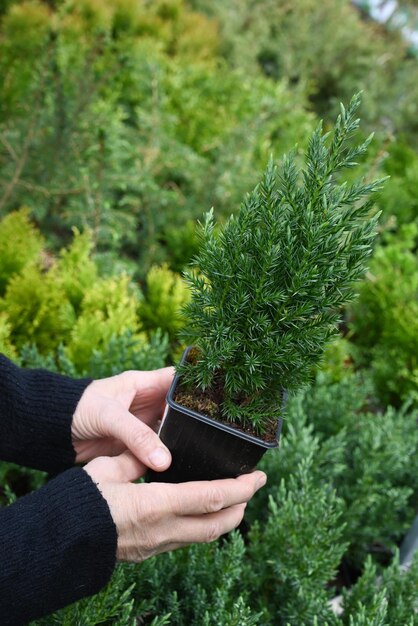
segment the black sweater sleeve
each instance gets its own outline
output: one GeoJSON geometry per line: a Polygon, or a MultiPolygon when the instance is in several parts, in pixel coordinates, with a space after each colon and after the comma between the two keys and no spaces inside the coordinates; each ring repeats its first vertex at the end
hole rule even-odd
{"type": "Polygon", "coordinates": [[[0,623],[4,626],[20,626],[54,611],[81,598],[96,593],[109,581],[115,564],[117,537],[116,529],[106,502],[87,473],[82,468],[74,468],[65,472],[37,491],[20,499],[15,503],[0,510],[0,623]]]}
{"type": "Polygon", "coordinates": [[[84,390],[91,381],[87,379],[76,380],[57,374],[41,370],[28,370],[20,369],[0,354],[0,459],[51,472],[59,472],[74,465],[75,454],[71,441],[71,422],[77,404],[84,390]]]}
{"type": "MultiPolygon", "coordinates": [[[[100,590],[109,580],[115,564],[117,533],[107,503],[87,473],[79,467],[66,471],[37,491],[0,510],[0,624],[7,626],[19,626],[100,590]]],[[[41,370],[22,370],[0,355],[0,459],[15,462],[51,472],[59,472],[74,464],[75,454],[71,440],[71,422],[77,403],[90,380],[77,380],[41,370]]]]}

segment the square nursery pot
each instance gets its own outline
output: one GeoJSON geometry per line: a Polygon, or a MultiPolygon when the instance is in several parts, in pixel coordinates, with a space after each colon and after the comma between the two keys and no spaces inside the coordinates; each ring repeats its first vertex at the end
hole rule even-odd
{"type": "MultiPolygon", "coordinates": [[[[176,374],[168,393],[166,409],[158,435],[172,453],[172,464],[165,472],[148,471],[147,482],[163,482],[176,483],[189,481],[231,478],[253,471],[261,458],[268,449],[277,447],[283,420],[278,420],[276,440],[267,442],[263,440],[176,403],[174,398],[179,379],[176,374]]],[[[186,360],[189,347],[183,354],[182,363],[186,360]]]]}

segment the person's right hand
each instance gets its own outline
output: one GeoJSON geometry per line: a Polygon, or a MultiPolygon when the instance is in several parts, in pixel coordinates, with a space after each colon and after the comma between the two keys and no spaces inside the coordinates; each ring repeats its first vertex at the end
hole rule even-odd
{"type": "Polygon", "coordinates": [[[156,554],[180,548],[192,543],[210,542],[237,527],[242,520],[246,504],[258,489],[266,483],[266,476],[262,471],[258,471],[232,479],[209,481],[189,482],[178,484],[161,483],[137,484],[130,482],[142,476],[146,468],[127,450],[118,457],[98,457],[86,465],[84,469],[96,484],[107,502],[118,533],[117,559],[123,561],[140,562],[156,554]]]}

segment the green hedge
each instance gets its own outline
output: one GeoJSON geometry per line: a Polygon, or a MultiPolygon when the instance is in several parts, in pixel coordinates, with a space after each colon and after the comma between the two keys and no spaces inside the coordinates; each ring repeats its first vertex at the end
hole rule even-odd
{"type": "Polygon", "coordinates": [[[353,92],[365,89],[362,119],[389,136],[393,133],[404,133],[410,142],[416,145],[418,68],[416,58],[409,55],[408,46],[399,33],[390,33],[383,27],[363,18],[359,10],[348,0],[294,0],[290,2],[276,2],[272,0],[259,0],[255,5],[253,0],[190,0],[189,5],[219,19],[221,32],[221,52],[230,65],[245,68],[255,76],[262,72],[274,80],[287,80],[295,94],[306,93],[316,112],[328,120],[334,118],[340,101],[348,101],[353,92]]]}
{"type": "Polygon", "coordinates": [[[41,238],[37,229],[30,223],[26,210],[10,214],[0,222],[0,259],[3,293],[0,297],[0,350],[27,367],[41,366],[75,375],[105,376],[126,369],[152,369],[161,367],[167,362],[170,353],[177,354],[182,349],[174,333],[184,324],[178,312],[187,296],[183,279],[165,266],[151,268],[143,289],[126,274],[102,276],[94,259],[91,232],[82,233],[75,231],[73,242],[56,256],[41,248],[41,238]],[[149,314],[152,308],[157,312],[154,318],[149,314]]]}
{"type": "Polygon", "coordinates": [[[371,263],[368,278],[360,287],[358,300],[352,308],[350,326],[355,347],[354,353],[356,362],[372,367],[374,380],[380,396],[385,403],[390,402],[396,405],[403,401],[410,400],[417,406],[418,400],[418,262],[416,251],[416,244],[418,232],[417,221],[402,227],[398,233],[387,236],[382,246],[378,247],[371,263]]]}
{"type": "MultiPolygon", "coordinates": [[[[39,0],[12,3],[0,20],[0,76],[3,87],[0,103],[0,215],[27,205],[49,241],[58,248],[70,240],[72,227],[90,227],[105,269],[122,262],[143,278],[151,265],[175,258],[178,266],[187,261],[189,244],[179,246],[171,235],[173,227],[181,231],[188,220],[198,218],[212,205],[225,214],[240,202],[244,192],[256,182],[259,169],[264,165],[271,150],[279,154],[304,138],[314,119],[305,109],[306,98],[292,96],[283,82],[275,84],[263,76],[249,78],[244,69],[228,67],[219,54],[220,43],[217,22],[187,8],[184,2],[174,0],[157,2],[114,0],[101,4],[92,0],[65,0],[54,9],[39,0]]],[[[189,237],[186,226],[183,239],[189,237]]]]}

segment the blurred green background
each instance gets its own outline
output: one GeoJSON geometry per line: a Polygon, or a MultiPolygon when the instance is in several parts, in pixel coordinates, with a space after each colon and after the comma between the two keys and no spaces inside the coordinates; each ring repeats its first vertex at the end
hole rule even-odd
{"type": "MultiPolygon", "coordinates": [[[[289,404],[282,447],[263,461],[270,483],[249,507],[249,533],[212,546],[197,546],[135,566],[120,566],[108,588],[94,598],[80,602],[36,624],[182,625],[326,625],[374,626],[418,624],[418,561],[408,569],[399,566],[397,550],[418,509],[418,110],[418,2],[351,2],[340,0],[5,0],[0,4],[0,350],[24,367],[45,367],[72,375],[106,376],[129,368],[152,369],[177,360],[183,348],[176,335],[184,323],[178,312],[188,296],[180,273],[197,250],[196,223],[211,206],[220,221],[238,208],[244,194],[256,183],[271,153],[277,161],[296,144],[301,155],[310,132],[320,119],[330,128],[341,103],[363,89],[362,133],[376,132],[373,144],[360,168],[367,179],[390,175],[373,209],[382,211],[378,244],[355,303],[341,313],[341,338],[330,347],[310,389],[301,391],[289,404]],[[337,617],[328,601],[343,592],[343,613],[337,617]]],[[[45,475],[2,462],[0,501],[4,505],[45,482],[45,475]]]]}

